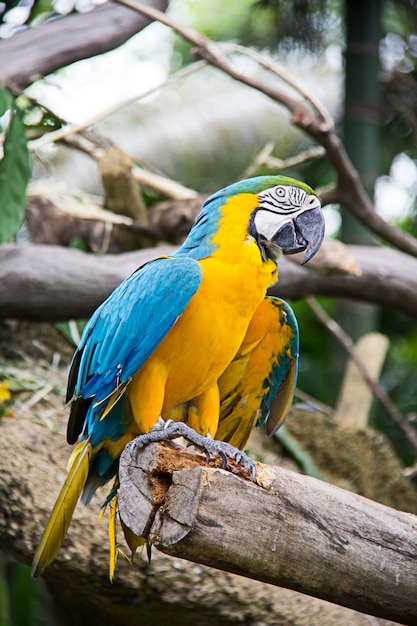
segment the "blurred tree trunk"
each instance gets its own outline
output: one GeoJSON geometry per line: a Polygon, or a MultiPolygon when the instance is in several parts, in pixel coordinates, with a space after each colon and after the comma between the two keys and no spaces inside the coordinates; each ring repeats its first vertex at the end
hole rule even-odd
{"type": "MultiPolygon", "coordinates": [[[[378,175],[380,107],[379,70],[379,44],[381,36],[381,0],[348,0],[346,4],[346,28],[347,44],[345,56],[345,105],[343,131],[345,146],[354,165],[358,171],[364,186],[371,198],[373,197],[375,182],[378,175]]],[[[342,235],[351,243],[368,244],[372,242],[372,236],[352,214],[344,211],[343,216],[342,235]]]]}
{"type": "MultiPolygon", "coordinates": [[[[351,160],[358,172],[369,197],[373,199],[375,182],[378,175],[379,145],[379,113],[380,95],[378,75],[379,69],[379,43],[381,36],[381,0],[350,0],[345,2],[346,43],[345,62],[345,105],[343,125],[344,144],[351,160]]],[[[342,326],[355,341],[361,336],[378,328],[378,308],[374,305],[364,304],[343,300],[337,303],[338,318],[342,326]]],[[[344,242],[369,245],[374,241],[372,234],[348,211],[342,207],[342,221],[341,238],[344,242]]],[[[345,355],[339,355],[337,361],[343,360],[340,371],[345,363],[345,355]]]]}

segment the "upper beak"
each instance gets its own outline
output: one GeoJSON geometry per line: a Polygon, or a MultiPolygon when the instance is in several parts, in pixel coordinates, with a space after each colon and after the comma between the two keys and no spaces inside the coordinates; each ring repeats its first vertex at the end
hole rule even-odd
{"type": "Polygon", "coordinates": [[[289,222],[285,224],[274,234],[273,241],[278,244],[286,255],[292,254],[306,250],[306,253],[302,262],[303,265],[310,260],[316,253],[319,249],[323,240],[325,231],[325,223],[319,200],[314,196],[310,196],[309,203],[309,208],[289,222]]]}

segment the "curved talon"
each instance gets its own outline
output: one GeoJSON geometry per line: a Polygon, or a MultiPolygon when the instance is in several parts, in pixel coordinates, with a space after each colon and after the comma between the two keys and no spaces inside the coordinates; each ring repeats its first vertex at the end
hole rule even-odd
{"type": "Polygon", "coordinates": [[[136,447],[137,447],[136,444],[135,440],[133,440],[130,445],[129,451],[131,459],[134,461],[135,461],[134,454],[136,447]]]}
{"type": "MultiPolygon", "coordinates": [[[[203,449],[204,454],[205,452],[206,459],[206,463],[209,464],[211,459],[211,455],[209,451],[207,449],[203,449]]],[[[194,443],[189,441],[186,446],[188,448],[194,446],[195,448],[196,444],[194,443]]]]}
{"type": "Polygon", "coordinates": [[[242,454],[236,454],[235,458],[235,462],[238,464],[243,463],[245,466],[244,460],[242,454]]]}
{"type": "Polygon", "coordinates": [[[226,454],[223,450],[219,449],[218,452],[219,455],[222,459],[222,466],[224,470],[227,470],[228,465],[227,462],[227,458],[226,454]]]}

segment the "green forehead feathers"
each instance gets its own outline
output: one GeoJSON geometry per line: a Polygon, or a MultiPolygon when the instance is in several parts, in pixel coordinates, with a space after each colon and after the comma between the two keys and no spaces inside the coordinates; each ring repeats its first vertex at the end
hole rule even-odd
{"type": "Polygon", "coordinates": [[[248,193],[257,194],[265,190],[279,185],[286,186],[294,186],[302,189],[308,194],[317,195],[315,191],[306,184],[298,180],[283,176],[259,176],[235,183],[223,189],[215,194],[230,197],[242,193],[248,193]]]}

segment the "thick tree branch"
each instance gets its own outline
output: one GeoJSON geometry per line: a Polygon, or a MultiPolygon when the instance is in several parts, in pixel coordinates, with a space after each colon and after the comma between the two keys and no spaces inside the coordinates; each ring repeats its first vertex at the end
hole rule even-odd
{"type": "MultiPolygon", "coordinates": [[[[116,255],[99,256],[58,246],[9,244],[0,246],[0,318],[11,318],[50,321],[87,318],[118,284],[141,264],[162,254],[172,254],[174,247],[160,247],[116,255]]],[[[417,319],[417,260],[398,251],[389,249],[363,246],[346,246],[358,263],[361,275],[346,275],[328,270],[324,273],[300,266],[287,258],[280,259],[279,268],[279,282],[270,291],[286,299],[298,299],[310,295],[352,298],[391,307],[417,319]]]]}
{"type": "MultiPolygon", "coordinates": [[[[334,133],[322,113],[313,114],[302,100],[296,99],[284,91],[251,75],[246,75],[237,69],[222,52],[222,48],[198,32],[173,20],[162,13],[136,0],[115,0],[118,2],[165,24],[170,27],[195,46],[195,53],[212,65],[222,70],[236,80],[262,92],[275,101],[285,106],[291,114],[293,123],[302,129],[326,149],[327,156],[337,173],[339,194],[344,206],[347,208],[375,234],[408,254],[417,256],[417,240],[385,221],[375,210],[363,187],[359,176],[348,156],[341,141],[334,133]]],[[[271,59],[269,67],[273,72],[274,63],[271,59]]],[[[312,97],[310,103],[316,110],[315,101],[312,97]]],[[[301,98],[307,98],[304,91],[301,98]]]]}
{"type": "Polygon", "coordinates": [[[12,244],[0,247],[0,272],[2,276],[0,280],[2,294],[5,298],[0,297],[3,318],[25,319],[33,313],[32,320],[59,320],[88,318],[96,307],[110,294],[121,281],[141,265],[161,254],[172,252],[172,248],[151,248],[141,251],[119,255],[94,255],[58,246],[16,246],[12,244]]]}
{"type": "MultiPolygon", "coordinates": [[[[74,62],[106,52],[115,48],[148,25],[152,20],[125,7],[116,4],[110,1],[98,6],[89,13],[73,14],[21,31],[9,39],[0,40],[0,84],[17,94],[36,80],[74,62]]],[[[167,6],[168,0],[149,0],[149,4],[163,12],[167,6]]]]}
{"type": "MultiPolygon", "coordinates": [[[[60,626],[78,624],[123,626],[140,622],[141,626],[195,626],[196,622],[209,626],[244,626],[249,623],[273,626],[284,624],[303,626],[310,623],[312,615],[320,614],[320,626],[339,624],[354,626],[369,626],[369,619],[355,612],[280,588],[272,588],[268,585],[166,556],[155,550],[149,566],[145,557],[137,555],[132,568],[124,558],[118,558],[115,581],[111,584],[108,578],[108,546],[106,520],[98,524],[99,507],[108,492],[104,490],[89,507],[78,506],[65,543],[53,565],[47,568],[43,577],[55,601],[60,626]]],[[[2,449],[0,457],[0,549],[25,563],[29,564],[50,510],[66,474],[65,466],[70,452],[63,435],[54,433],[31,416],[18,414],[16,418],[3,418],[0,422],[2,449]]],[[[389,626],[386,622],[375,620],[375,626],[389,626]]]]}
{"type": "Polygon", "coordinates": [[[417,271],[417,264],[415,259],[399,251],[376,247],[349,245],[347,248],[357,260],[361,271],[361,275],[325,275],[302,267],[292,268],[291,274],[287,276],[286,267],[282,267],[280,282],[270,290],[278,296],[281,289],[285,290],[285,297],[291,299],[299,299],[309,295],[350,298],[391,307],[411,317],[417,317],[417,298],[412,295],[417,287],[417,275],[408,275],[405,280],[405,273],[417,271]]]}
{"type": "Polygon", "coordinates": [[[121,456],[119,502],[121,519],[134,534],[147,537],[159,549],[173,556],[180,557],[283,587],[289,588],[377,616],[416,626],[417,622],[415,565],[417,558],[417,517],[394,510],[315,479],[257,463],[256,484],[226,472],[200,466],[201,455],[184,454],[184,448],[163,444],[152,444],[138,451],[133,461],[129,446],[121,456]]]}
{"type": "MultiPolygon", "coordinates": [[[[47,569],[43,577],[54,599],[60,626],[78,624],[122,626],[139,623],[143,626],[193,626],[197,621],[208,626],[244,625],[249,618],[254,624],[263,616],[262,622],[270,626],[276,624],[274,616],[284,615],[283,621],[303,626],[303,622],[292,618],[288,592],[278,593],[278,599],[271,599],[267,588],[261,584],[243,580],[228,574],[200,567],[197,573],[194,564],[172,559],[156,552],[151,563],[137,554],[133,568],[124,558],[119,558],[114,585],[108,580],[108,545],[106,520],[98,523],[99,506],[107,494],[103,493],[88,507],[78,506],[67,538],[54,564],[47,569]],[[199,592],[192,592],[197,585],[199,592]],[[274,613],[268,617],[271,607],[274,613]]],[[[16,419],[3,419],[0,424],[2,451],[0,458],[0,549],[25,563],[30,563],[42,530],[66,473],[65,468],[69,450],[62,435],[54,434],[33,420],[20,416],[16,419]]],[[[313,607],[310,601],[310,611],[326,610],[325,602],[313,607]]],[[[365,621],[356,620],[353,614],[354,626],[366,626],[365,621]]],[[[328,626],[334,623],[330,618],[328,626]]]]}

